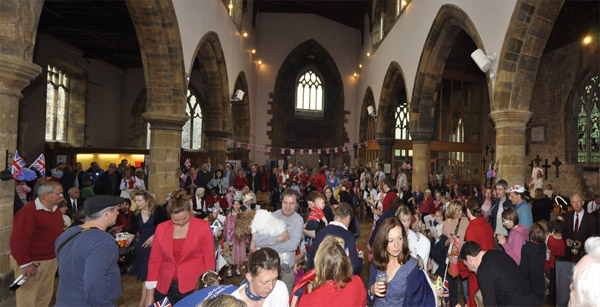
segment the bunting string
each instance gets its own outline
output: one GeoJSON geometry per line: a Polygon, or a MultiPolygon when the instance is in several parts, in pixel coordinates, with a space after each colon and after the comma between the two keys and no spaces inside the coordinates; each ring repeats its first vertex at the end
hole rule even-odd
{"type": "Polygon", "coordinates": [[[259,152],[269,153],[272,151],[279,151],[283,155],[287,154],[294,155],[296,152],[302,155],[306,154],[311,155],[315,152],[319,156],[323,151],[327,154],[336,153],[345,153],[349,151],[359,150],[363,148],[367,148],[370,144],[376,144],[376,140],[372,140],[333,147],[315,148],[288,148],[264,145],[265,144],[255,144],[238,141],[231,139],[226,139],[227,147],[250,150],[254,148],[259,152]]]}

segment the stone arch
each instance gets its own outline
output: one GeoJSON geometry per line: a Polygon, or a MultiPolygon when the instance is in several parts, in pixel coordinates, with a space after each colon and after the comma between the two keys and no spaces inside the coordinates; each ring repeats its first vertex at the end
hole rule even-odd
{"type": "MultiPolygon", "coordinates": [[[[277,75],[272,101],[269,103],[271,108],[269,114],[273,115],[267,124],[272,130],[267,132],[272,146],[287,148],[295,148],[299,146],[307,148],[318,148],[337,147],[349,142],[348,136],[345,125],[347,121],[346,116],[350,113],[344,110],[344,92],[342,79],[336,64],[327,50],[314,39],[310,39],[300,44],[290,52],[282,64],[277,75]],[[297,73],[309,64],[318,68],[323,77],[324,91],[323,120],[313,119],[301,119],[295,118],[295,94],[297,73]]],[[[349,155],[339,153],[333,156],[340,164],[344,158],[349,163],[349,155]]],[[[280,157],[280,152],[271,151],[272,158],[280,157]]]]}
{"type": "Polygon", "coordinates": [[[359,141],[361,144],[361,148],[359,152],[359,159],[361,163],[366,161],[366,148],[362,148],[365,141],[372,141],[368,137],[368,128],[370,117],[368,113],[368,107],[371,106],[375,107],[375,103],[374,96],[373,92],[370,86],[368,86],[365,92],[361,109],[360,117],[359,136],[359,141]]]}
{"type": "MultiPolygon", "coordinates": [[[[241,101],[232,100],[231,114],[232,118],[232,138],[236,141],[247,143],[250,143],[250,136],[251,122],[249,102],[249,91],[245,72],[241,71],[236,79],[233,94],[234,96],[237,90],[241,90],[245,93],[241,101]]],[[[247,161],[249,158],[249,151],[245,148],[238,148],[234,146],[234,159],[238,160],[247,161]]]]}
{"type": "Polygon", "coordinates": [[[213,164],[224,163],[226,156],[226,139],[231,138],[231,109],[229,89],[227,72],[224,54],[218,35],[214,32],[207,32],[200,40],[194,53],[194,59],[190,73],[190,80],[198,79],[198,73],[203,87],[198,94],[203,97],[203,132],[204,136],[203,141],[203,148],[208,149],[208,154],[213,164]]]}
{"type": "MultiPolygon", "coordinates": [[[[433,107],[438,93],[437,91],[443,75],[445,65],[458,35],[461,30],[465,32],[479,49],[486,50],[474,24],[465,12],[456,5],[446,4],[441,7],[436,16],[426,39],[419,63],[411,100],[410,129],[411,136],[413,140],[422,139],[430,140],[432,132],[433,118],[430,113],[433,107]]],[[[488,78],[488,89],[490,82],[488,78]]]]}
{"type": "Polygon", "coordinates": [[[519,0],[516,5],[509,24],[499,57],[493,97],[490,97],[491,104],[490,108],[491,112],[506,110],[515,110],[528,112],[538,69],[547,41],[552,31],[555,22],[564,3],[564,0],[544,2],[528,0],[519,0]]]}
{"type": "Polygon", "coordinates": [[[50,58],[48,64],[59,68],[70,76],[69,83],[68,107],[67,116],[67,142],[70,146],[77,147],[81,147],[85,146],[86,138],[85,132],[86,128],[85,122],[86,118],[86,99],[88,75],[87,72],[83,68],[69,60],[60,58],[50,58]]]}
{"type": "Polygon", "coordinates": [[[389,66],[383,82],[378,108],[377,133],[377,141],[380,147],[379,158],[380,163],[391,163],[392,159],[392,149],[395,139],[395,116],[396,108],[401,104],[408,101],[406,90],[404,74],[400,66],[397,62],[393,61],[389,66]]]}

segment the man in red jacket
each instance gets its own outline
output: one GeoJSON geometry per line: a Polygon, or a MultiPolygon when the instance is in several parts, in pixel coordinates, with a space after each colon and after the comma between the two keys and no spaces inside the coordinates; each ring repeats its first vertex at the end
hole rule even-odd
{"type": "Polygon", "coordinates": [[[11,266],[17,277],[21,274],[30,278],[20,287],[16,291],[16,298],[17,306],[49,306],[54,290],[54,279],[58,266],[54,249],[54,242],[63,232],[63,221],[62,214],[57,205],[64,199],[62,186],[58,182],[50,181],[42,184],[38,190],[38,197],[24,206],[14,217],[12,234],[10,240],[11,256],[11,266]]]}
{"type": "Polygon", "coordinates": [[[387,177],[384,179],[383,190],[386,194],[383,201],[383,208],[382,212],[384,212],[388,209],[389,209],[394,200],[397,198],[397,194],[395,190],[394,189],[395,184],[394,179],[390,177],[387,177]]]}

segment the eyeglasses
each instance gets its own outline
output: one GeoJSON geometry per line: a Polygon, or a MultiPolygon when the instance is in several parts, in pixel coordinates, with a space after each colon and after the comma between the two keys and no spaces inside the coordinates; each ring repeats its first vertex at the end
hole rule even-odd
{"type": "Polygon", "coordinates": [[[504,219],[503,224],[507,224],[512,221],[509,220],[505,220],[504,219]]]}
{"type": "Polygon", "coordinates": [[[57,193],[53,192],[52,191],[53,194],[61,196],[64,196],[64,193],[62,192],[57,193]]]}

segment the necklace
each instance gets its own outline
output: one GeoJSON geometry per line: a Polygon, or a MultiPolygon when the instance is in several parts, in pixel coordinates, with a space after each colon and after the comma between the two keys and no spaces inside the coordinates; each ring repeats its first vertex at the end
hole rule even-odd
{"type": "Polygon", "coordinates": [[[245,288],[245,293],[247,297],[253,301],[259,301],[263,299],[262,297],[252,294],[252,293],[249,288],[250,288],[250,283],[248,282],[245,288]]]}

